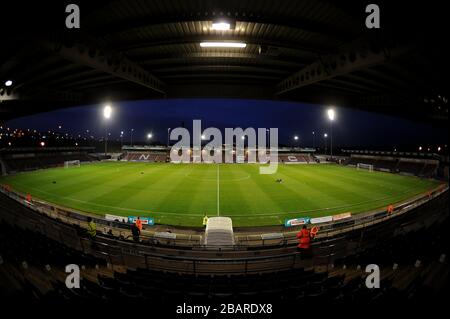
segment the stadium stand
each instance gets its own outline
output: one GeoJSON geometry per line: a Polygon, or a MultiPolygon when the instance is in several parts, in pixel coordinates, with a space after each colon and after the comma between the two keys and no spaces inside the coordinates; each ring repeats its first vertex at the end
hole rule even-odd
{"type": "Polygon", "coordinates": [[[277,157],[279,157],[279,162],[287,164],[302,163],[309,163],[312,161],[310,155],[308,154],[281,154],[277,157]]]}
{"type": "MultiPolygon", "coordinates": [[[[27,299],[53,300],[136,300],[168,303],[183,300],[191,302],[232,300],[237,301],[297,301],[310,303],[328,301],[335,303],[366,302],[436,299],[448,280],[448,252],[445,244],[448,240],[448,225],[448,212],[441,222],[428,225],[423,223],[414,230],[383,240],[377,231],[364,240],[377,244],[369,250],[359,250],[324,267],[304,267],[267,273],[251,273],[243,275],[193,275],[169,272],[161,272],[144,267],[130,268],[113,265],[100,258],[94,257],[69,248],[60,242],[49,239],[38,232],[11,226],[4,222],[0,223],[0,249],[1,257],[0,272],[2,287],[0,294],[10,296],[14,294],[27,299]],[[67,289],[64,283],[65,278],[64,265],[75,263],[82,266],[82,278],[81,289],[67,289]],[[382,273],[381,284],[382,289],[369,289],[365,287],[364,282],[367,275],[364,270],[365,265],[369,264],[376,259],[382,273]]],[[[427,207],[439,210],[448,198],[447,196],[427,207]]],[[[401,226],[405,229],[415,222],[401,226]]]]}
{"type": "Polygon", "coordinates": [[[0,150],[0,159],[4,165],[5,169],[5,173],[11,173],[52,167],[63,166],[65,161],[71,161],[78,160],[81,162],[90,162],[97,159],[88,153],[94,149],[87,147],[76,148],[64,147],[62,148],[34,148],[12,149],[4,149],[0,150]]]}
{"type": "Polygon", "coordinates": [[[400,157],[367,155],[351,154],[351,156],[346,163],[348,165],[355,166],[359,163],[373,165],[375,169],[387,171],[395,173],[403,173],[420,176],[421,177],[436,177],[439,165],[439,161],[434,159],[412,158],[400,157]]]}
{"type": "MultiPolygon", "coordinates": [[[[126,151],[120,158],[125,161],[148,162],[165,162],[169,161],[169,155],[167,152],[157,151],[126,151]]],[[[293,164],[307,164],[313,162],[317,162],[317,158],[312,157],[309,153],[283,153],[278,155],[278,160],[280,163],[293,164]]],[[[236,153],[233,153],[231,157],[234,164],[235,163],[242,162],[249,163],[249,154],[247,150],[244,154],[242,159],[238,159],[236,153]]],[[[198,160],[194,158],[192,151],[190,157],[191,162],[198,162],[198,160]]],[[[226,160],[225,152],[223,152],[222,158],[222,162],[225,162],[226,160]]]]}
{"type": "Polygon", "coordinates": [[[129,161],[150,162],[166,162],[168,157],[167,153],[163,152],[126,152],[122,157],[124,160],[129,161]]]}
{"type": "MultiPolygon", "coordinates": [[[[167,152],[155,151],[126,151],[121,157],[121,159],[126,161],[149,162],[165,162],[169,161],[169,155],[167,152]]],[[[293,164],[305,164],[313,162],[317,162],[317,159],[313,157],[307,153],[285,153],[279,154],[278,159],[279,163],[293,164]]],[[[241,162],[249,162],[249,155],[247,151],[246,151],[242,159],[238,160],[237,156],[234,152],[231,157],[234,163],[241,162]]],[[[190,158],[191,162],[197,162],[197,159],[195,159],[191,151],[190,158]]],[[[222,161],[223,162],[227,161],[226,160],[225,152],[223,152],[222,161]]]]}

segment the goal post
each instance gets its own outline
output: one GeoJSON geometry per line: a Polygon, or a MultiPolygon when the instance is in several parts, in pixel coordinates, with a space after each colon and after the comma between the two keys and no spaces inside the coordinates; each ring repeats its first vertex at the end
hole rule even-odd
{"type": "Polygon", "coordinates": [[[78,160],[74,160],[70,161],[65,161],[64,164],[64,168],[75,167],[80,167],[80,161],[78,160]]]}
{"type": "Polygon", "coordinates": [[[357,166],[356,166],[358,170],[362,170],[361,169],[365,170],[372,171],[374,170],[374,166],[372,164],[358,163],[357,162],[357,166]]]}

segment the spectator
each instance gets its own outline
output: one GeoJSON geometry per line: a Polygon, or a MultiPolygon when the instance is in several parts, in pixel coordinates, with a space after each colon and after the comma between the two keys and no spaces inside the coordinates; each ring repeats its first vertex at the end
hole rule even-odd
{"type": "Polygon", "coordinates": [[[94,238],[96,237],[96,225],[92,218],[90,217],[88,217],[87,220],[88,224],[87,226],[88,228],[87,233],[89,237],[94,238]]]}
{"type": "Polygon", "coordinates": [[[141,232],[143,228],[143,225],[142,220],[141,222],[139,215],[136,220],[135,224],[139,230],[139,232],[141,232]]]}
{"type": "Polygon", "coordinates": [[[205,214],[203,218],[203,226],[206,227],[208,220],[208,216],[205,214]]]}
{"type": "Polygon", "coordinates": [[[391,203],[389,206],[388,204],[387,210],[387,214],[390,215],[394,212],[394,207],[391,203]]]}
{"type": "Polygon", "coordinates": [[[302,229],[297,235],[297,239],[299,239],[299,243],[297,247],[302,256],[307,256],[311,255],[311,241],[314,237],[314,236],[307,227],[306,225],[303,225],[302,229]]]}
{"type": "Polygon", "coordinates": [[[136,224],[135,222],[131,227],[132,236],[134,241],[136,242],[140,242],[140,232],[141,234],[140,230],[136,224]]]}

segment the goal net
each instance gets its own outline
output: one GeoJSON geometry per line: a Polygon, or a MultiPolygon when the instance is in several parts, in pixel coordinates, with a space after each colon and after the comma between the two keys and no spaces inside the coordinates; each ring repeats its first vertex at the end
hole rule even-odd
{"type": "Polygon", "coordinates": [[[362,169],[366,170],[373,171],[373,165],[369,164],[359,163],[357,164],[357,168],[358,170],[362,169]]]}
{"type": "Polygon", "coordinates": [[[70,161],[66,161],[64,162],[64,166],[65,168],[74,167],[79,167],[80,165],[80,161],[78,160],[74,160],[70,161]]]}

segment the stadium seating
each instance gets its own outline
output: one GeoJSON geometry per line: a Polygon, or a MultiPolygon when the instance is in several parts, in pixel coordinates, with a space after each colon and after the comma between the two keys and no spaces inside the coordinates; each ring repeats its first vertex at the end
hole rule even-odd
{"type": "Polygon", "coordinates": [[[449,239],[447,230],[449,225],[447,217],[445,222],[433,225],[428,228],[420,230],[421,234],[411,233],[392,239],[377,247],[339,260],[326,268],[303,268],[264,274],[210,276],[167,273],[142,268],[130,269],[109,266],[99,259],[84,255],[70,249],[37,233],[0,223],[0,252],[2,259],[0,266],[1,294],[9,296],[15,294],[27,299],[56,300],[144,300],[156,302],[174,302],[182,299],[189,302],[212,301],[272,301],[329,302],[340,303],[390,301],[429,298],[437,296],[440,288],[448,281],[448,261],[441,257],[442,253],[447,253],[445,243],[449,239]],[[64,265],[72,263],[82,265],[82,276],[81,289],[67,289],[64,283],[64,265]],[[381,284],[382,289],[367,289],[364,284],[365,277],[364,266],[375,261],[382,271],[381,284]],[[432,242],[425,240],[431,234],[438,236],[432,242]],[[441,285],[433,285],[437,280],[441,285]],[[406,251],[404,247],[412,247],[406,251]]]}
{"type": "Polygon", "coordinates": [[[72,150],[70,151],[63,150],[59,151],[37,152],[30,151],[25,153],[21,152],[4,154],[0,154],[2,162],[5,164],[7,174],[15,172],[62,166],[66,160],[67,161],[79,160],[81,162],[90,162],[96,160],[93,156],[88,155],[87,151],[79,150],[72,150]]]}
{"type": "Polygon", "coordinates": [[[362,163],[366,164],[373,165],[375,169],[387,171],[397,173],[403,173],[425,177],[435,177],[438,169],[438,162],[420,159],[408,158],[395,158],[391,157],[371,156],[354,156],[350,157],[346,163],[346,165],[356,166],[358,163],[362,163]]]}
{"type": "Polygon", "coordinates": [[[127,152],[123,157],[124,160],[129,161],[152,162],[166,162],[167,160],[167,153],[159,152],[127,152]]]}
{"type": "MultiPolygon", "coordinates": [[[[163,152],[137,151],[127,151],[121,158],[127,161],[150,162],[164,162],[168,161],[169,157],[167,153],[163,152]]],[[[290,154],[279,154],[278,159],[280,163],[306,163],[315,162],[316,160],[312,158],[309,154],[303,154],[294,153],[290,154]]],[[[249,155],[246,151],[243,157],[243,162],[249,162],[249,155]]],[[[237,161],[237,157],[235,153],[231,157],[233,162],[236,163],[237,161]]],[[[190,157],[190,161],[194,162],[193,154],[191,152],[190,157]]],[[[226,160],[225,154],[222,155],[222,161],[225,162],[226,160]]]]}
{"type": "Polygon", "coordinates": [[[279,154],[279,162],[284,163],[309,163],[312,161],[310,156],[308,155],[310,154],[279,154]]]}

